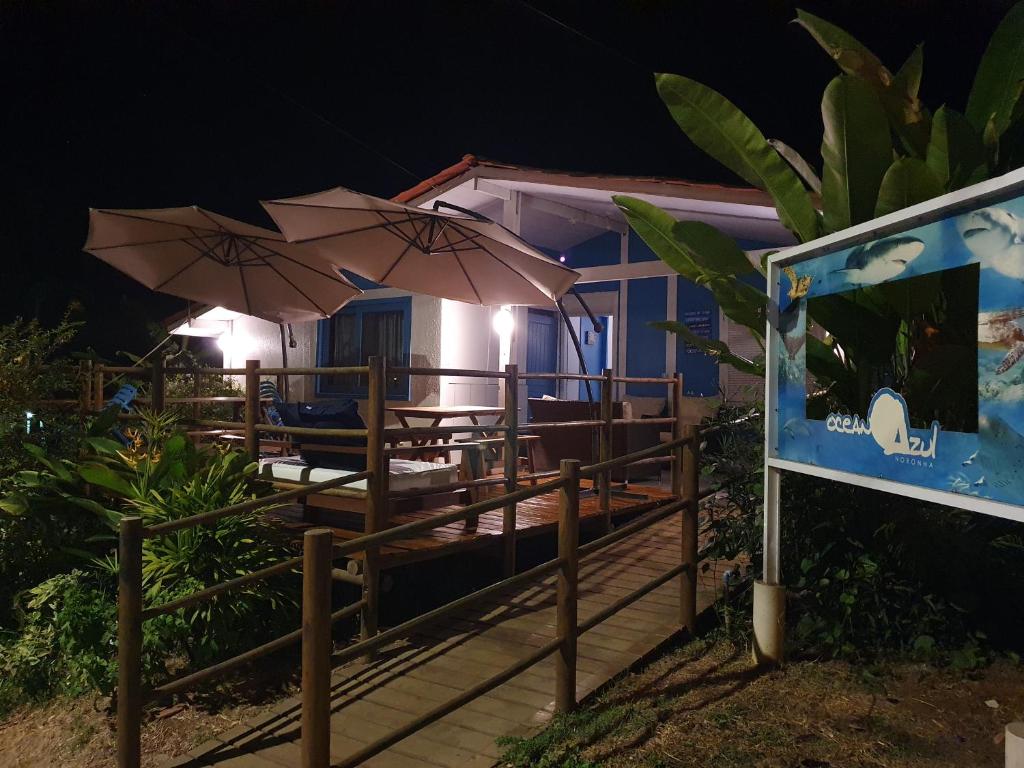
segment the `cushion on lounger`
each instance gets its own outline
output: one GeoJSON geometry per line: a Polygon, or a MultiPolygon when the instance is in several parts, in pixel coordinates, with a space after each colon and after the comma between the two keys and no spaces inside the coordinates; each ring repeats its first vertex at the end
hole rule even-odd
{"type": "MultiPolygon", "coordinates": [[[[313,403],[282,404],[278,407],[280,415],[286,426],[320,429],[365,429],[365,424],[358,412],[358,404],[353,400],[337,400],[313,403]]],[[[366,467],[366,454],[348,454],[316,449],[315,445],[332,446],[366,447],[366,438],[306,437],[301,438],[300,455],[308,466],[363,471],[366,467]]]]}

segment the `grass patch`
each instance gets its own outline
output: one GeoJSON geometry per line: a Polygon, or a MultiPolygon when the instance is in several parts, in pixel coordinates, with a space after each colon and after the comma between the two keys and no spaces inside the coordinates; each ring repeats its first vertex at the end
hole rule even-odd
{"type": "Polygon", "coordinates": [[[1003,765],[1002,729],[1006,723],[1024,717],[1024,668],[1002,661],[986,670],[968,675],[953,669],[937,669],[915,662],[891,661],[868,668],[843,661],[799,661],[779,671],[760,673],[751,666],[746,651],[726,642],[714,644],[695,642],[654,662],[650,667],[619,682],[587,707],[554,719],[547,729],[531,738],[502,739],[503,763],[514,768],[576,768],[642,766],[646,768],[874,768],[996,768],[1003,765]]]}

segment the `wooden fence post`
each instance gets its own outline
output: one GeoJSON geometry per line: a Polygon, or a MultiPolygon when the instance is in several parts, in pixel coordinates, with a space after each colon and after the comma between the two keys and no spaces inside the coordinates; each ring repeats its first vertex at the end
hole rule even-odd
{"type": "Polygon", "coordinates": [[[162,412],[165,407],[165,382],[164,359],[159,353],[153,359],[151,374],[151,390],[150,397],[151,401],[150,406],[153,411],[158,412],[162,412]]]}
{"type": "MultiPolygon", "coordinates": [[[[192,396],[197,399],[201,393],[201,384],[197,366],[194,363],[191,367],[192,385],[192,396]]],[[[193,421],[198,421],[201,417],[201,406],[198,400],[192,404],[192,415],[193,421]]]]}
{"type": "Polygon", "coordinates": [[[144,535],[142,519],[136,516],[121,517],[119,525],[118,618],[118,640],[117,653],[118,675],[117,700],[117,768],[139,768],[141,761],[142,686],[141,675],[142,631],[142,546],[144,535]]]}
{"type": "MultiPolygon", "coordinates": [[[[678,440],[684,435],[684,424],[682,420],[682,407],[684,384],[683,374],[676,372],[674,376],[671,388],[672,406],[672,415],[675,420],[672,425],[672,440],[678,440]]],[[[673,461],[670,466],[672,494],[679,499],[682,494],[682,481],[684,448],[680,447],[673,451],[673,461]]]]}
{"type": "Polygon", "coordinates": [[[260,360],[245,360],[245,410],[244,414],[245,422],[245,450],[253,461],[259,460],[259,444],[256,426],[259,419],[260,400],[259,393],[259,379],[258,370],[260,366],[260,360]]]}
{"type": "MultiPolygon", "coordinates": [[[[507,427],[503,450],[505,482],[505,491],[512,494],[517,488],[518,460],[519,447],[518,438],[518,364],[507,364],[505,368],[506,376],[504,392],[504,423],[507,427]]],[[[513,503],[503,508],[503,521],[502,525],[504,556],[504,575],[507,579],[516,573],[517,527],[517,504],[513,503]]]]}
{"type": "Polygon", "coordinates": [[[577,608],[578,584],[579,496],[579,460],[563,459],[560,464],[560,476],[565,484],[559,491],[558,557],[563,560],[557,579],[556,619],[557,637],[561,644],[555,660],[556,682],[555,704],[557,712],[567,712],[576,707],[576,678],[578,613],[577,608]]]}
{"type": "MultiPolygon", "coordinates": [[[[600,440],[599,461],[604,462],[610,460],[613,454],[613,369],[604,369],[601,385],[601,419],[604,423],[600,430],[600,440]]],[[[610,533],[612,528],[611,505],[611,470],[604,470],[596,480],[599,484],[599,508],[602,514],[604,533],[610,533]]]]}
{"type": "Polygon", "coordinates": [[[93,383],[92,387],[93,403],[94,410],[98,412],[102,411],[106,405],[106,401],[104,395],[104,367],[102,363],[96,363],[93,367],[93,383]]]}
{"type": "Polygon", "coordinates": [[[302,647],[301,684],[302,688],[301,731],[301,768],[327,768],[330,764],[330,683],[332,640],[331,636],[332,532],[322,528],[306,531],[303,538],[302,647]]]}
{"type": "MultiPolygon", "coordinates": [[[[386,386],[385,359],[376,356],[369,359],[367,414],[367,470],[372,473],[368,479],[367,509],[364,521],[365,533],[370,534],[385,529],[387,521],[387,462],[384,439],[386,386]]],[[[361,613],[361,640],[376,636],[378,629],[380,570],[379,563],[379,547],[369,547],[364,554],[363,591],[364,607],[361,613]]]]}
{"type": "Polygon", "coordinates": [[[681,562],[688,567],[680,573],[680,622],[692,635],[696,633],[698,560],[698,526],[700,443],[700,435],[696,425],[683,425],[683,436],[689,440],[683,447],[681,466],[682,497],[686,503],[682,510],[681,531],[681,562]]]}

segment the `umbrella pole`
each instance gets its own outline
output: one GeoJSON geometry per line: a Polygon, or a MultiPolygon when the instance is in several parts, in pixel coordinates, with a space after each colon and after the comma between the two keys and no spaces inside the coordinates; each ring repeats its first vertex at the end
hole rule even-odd
{"type": "MultiPolygon", "coordinates": [[[[282,362],[282,368],[288,368],[288,357],[287,353],[288,341],[287,341],[285,324],[279,324],[281,344],[282,362]]],[[[283,386],[282,397],[286,402],[290,402],[289,391],[289,377],[285,374],[282,382],[283,386]]]]}

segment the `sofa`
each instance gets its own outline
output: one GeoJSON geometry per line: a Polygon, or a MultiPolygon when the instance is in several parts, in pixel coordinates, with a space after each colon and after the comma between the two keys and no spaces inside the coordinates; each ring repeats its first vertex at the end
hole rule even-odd
{"type": "MultiPolygon", "coordinates": [[[[536,469],[540,471],[557,469],[562,458],[579,459],[584,465],[598,462],[598,432],[590,427],[582,426],[550,430],[542,430],[537,433],[540,437],[536,451],[536,469]]],[[[530,422],[561,422],[595,420],[600,418],[600,403],[542,398],[528,398],[530,422]]],[[[612,456],[616,457],[656,445],[660,442],[660,429],[658,425],[615,425],[612,436],[612,456]]],[[[625,468],[612,472],[615,481],[629,481],[660,476],[660,464],[644,464],[630,468],[625,468]]],[[[614,401],[612,409],[614,419],[634,419],[633,408],[629,402],[614,401]]]]}

